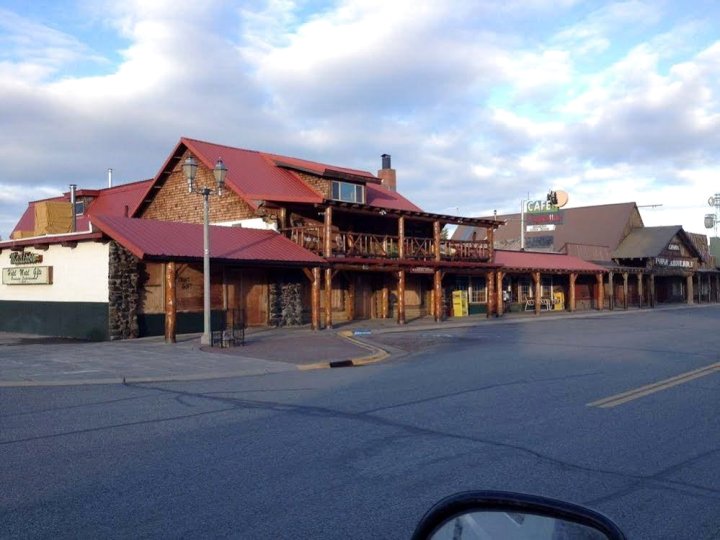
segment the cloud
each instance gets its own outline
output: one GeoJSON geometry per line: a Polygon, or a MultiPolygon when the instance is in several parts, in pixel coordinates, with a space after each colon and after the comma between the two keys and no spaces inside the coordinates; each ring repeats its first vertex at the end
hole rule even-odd
{"type": "MultiPolygon", "coordinates": [[[[250,0],[239,5],[228,0],[202,2],[83,0],[74,18],[83,22],[72,27],[4,9],[0,15],[0,83],[0,159],[4,165],[0,192],[61,193],[71,181],[87,188],[105,185],[105,170],[112,166],[119,182],[153,177],[181,135],[376,171],[382,153],[392,153],[401,192],[430,212],[458,208],[465,214],[514,211],[528,194],[542,194],[550,187],[571,191],[571,205],[638,199],[694,208],[705,203],[711,173],[718,168],[720,40],[706,18],[719,15],[712,6],[685,6],[683,17],[675,16],[672,3],[612,2],[596,6],[581,2],[521,1],[341,0],[250,0]],[[101,49],[99,42],[114,43],[114,50],[101,49]],[[80,64],[97,66],[94,70],[75,70],[80,64]]],[[[1,202],[3,214],[19,217],[25,206],[12,201],[1,202]]]]}

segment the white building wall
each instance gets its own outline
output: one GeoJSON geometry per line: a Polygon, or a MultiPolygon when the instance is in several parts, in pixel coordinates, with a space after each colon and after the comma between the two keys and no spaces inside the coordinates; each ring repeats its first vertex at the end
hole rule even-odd
{"type": "MultiPolygon", "coordinates": [[[[79,242],[75,248],[63,247],[59,245],[50,245],[48,250],[44,251],[25,247],[25,250],[42,255],[44,260],[40,263],[20,266],[52,266],[53,283],[48,285],[10,285],[0,284],[0,300],[13,301],[83,302],[108,302],[109,296],[108,274],[109,270],[109,243],[93,242],[79,242]]],[[[0,268],[19,267],[10,263],[10,249],[3,249],[0,255],[0,268]]]]}

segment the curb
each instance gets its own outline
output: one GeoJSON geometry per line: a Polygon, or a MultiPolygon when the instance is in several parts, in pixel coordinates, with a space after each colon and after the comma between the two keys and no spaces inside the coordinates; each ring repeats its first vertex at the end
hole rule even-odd
{"type": "Polygon", "coordinates": [[[348,330],[337,332],[337,335],[357,346],[369,350],[372,354],[364,356],[342,360],[326,362],[320,362],[309,364],[299,365],[298,369],[302,371],[346,367],[354,367],[367,365],[379,362],[389,357],[390,353],[379,347],[368,344],[353,337],[355,332],[348,330]]]}

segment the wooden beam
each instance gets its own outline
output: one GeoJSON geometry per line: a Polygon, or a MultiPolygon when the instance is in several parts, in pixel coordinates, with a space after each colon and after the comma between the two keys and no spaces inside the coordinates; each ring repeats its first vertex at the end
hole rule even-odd
{"type": "Polygon", "coordinates": [[[576,273],[570,273],[569,278],[569,311],[573,313],[576,309],[576,290],[575,285],[578,274],[576,273]]]}
{"type": "Polygon", "coordinates": [[[321,276],[320,267],[313,267],[312,272],[313,278],[312,282],[311,301],[311,325],[313,330],[320,330],[320,287],[321,276]]]}
{"type": "Polygon", "coordinates": [[[333,325],[332,320],[332,290],[333,272],[331,268],[326,268],[325,273],[325,329],[332,329],[333,325]]]}
{"type": "Polygon", "coordinates": [[[165,264],[165,289],[164,293],[165,307],[165,343],[176,343],[176,318],[177,306],[176,283],[176,262],[170,261],[165,264]]]}
{"type": "Polygon", "coordinates": [[[348,289],[346,311],[348,321],[353,321],[355,318],[356,285],[356,276],[352,274],[347,275],[348,285],[348,289]]]}
{"type": "Polygon", "coordinates": [[[435,321],[437,322],[441,321],[443,317],[442,308],[442,273],[440,270],[436,269],[433,276],[433,316],[435,321]]]}
{"type": "Polygon", "coordinates": [[[441,223],[436,219],[433,223],[433,243],[434,257],[435,261],[441,261],[441,223]]]}
{"type": "Polygon", "coordinates": [[[402,261],[405,257],[405,217],[401,215],[398,219],[398,258],[402,261]]]}
{"type": "Polygon", "coordinates": [[[406,323],[405,312],[405,271],[403,270],[398,271],[397,296],[397,322],[402,325],[406,323]]]}
{"type": "Polygon", "coordinates": [[[603,273],[596,273],[596,301],[597,309],[601,312],[604,308],[604,302],[603,279],[603,273]]]}
{"type": "Polygon", "coordinates": [[[655,279],[655,275],[651,273],[650,276],[650,307],[654,308],[656,305],[656,298],[655,279]]]}
{"type": "Polygon", "coordinates": [[[383,286],[381,292],[381,318],[385,319],[389,318],[389,288],[386,280],[383,276],[383,286]]]}
{"type": "MultiPolygon", "coordinates": [[[[497,316],[503,316],[504,312],[504,304],[502,296],[503,294],[503,283],[504,273],[501,271],[496,271],[496,291],[495,293],[497,310],[496,308],[497,316]]],[[[490,292],[488,289],[488,296],[490,292]]]]}
{"type": "Polygon", "coordinates": [[[332,244],[331,240],[332,222],[332,208],[328,206],[325,208],[324,219],[324,257],[332,257],[332,244]]]}
{"type": "Polygon", "coordinates": [[[623,296],[624,294],[623,303],[624,309],[627,310],[628,308],[628,291],[629,293],[628,278],[629,276],[627,272],[623,272],[623,296]]]}

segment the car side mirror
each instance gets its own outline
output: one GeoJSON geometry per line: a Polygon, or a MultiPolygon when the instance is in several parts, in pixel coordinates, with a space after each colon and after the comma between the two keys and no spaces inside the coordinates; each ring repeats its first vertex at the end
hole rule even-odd
{"type": "Polygon", "coordinates": [[[625,540],[624,534],[609,518],[597,512],[581,506],[558,500],[532,495],[495,491],[474,491],[456,494],[440,501],[427,512],[418,525],[413,536],[412,540],[493,540],[498,539],[519,540],[625,540]]]}

